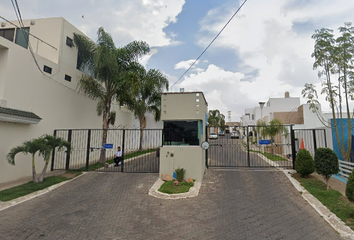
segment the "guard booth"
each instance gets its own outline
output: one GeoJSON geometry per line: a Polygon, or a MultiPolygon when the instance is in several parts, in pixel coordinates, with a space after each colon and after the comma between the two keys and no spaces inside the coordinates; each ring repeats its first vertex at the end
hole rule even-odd
{"type": "Polygon", "coordinates": [[[205,127],[207,123],[207,103],[203,93],[201,92],[175,92],[171,93],[161,93],[161,119],[163,122],[163,144],[160,150],[160,177],[163,172],[172,176],[176,168],[184,168],[186,171],[185,178],[191,178],[201,182],[206,168],[205,157],[206,151],[200,146],[206,137],[205,127]]]}

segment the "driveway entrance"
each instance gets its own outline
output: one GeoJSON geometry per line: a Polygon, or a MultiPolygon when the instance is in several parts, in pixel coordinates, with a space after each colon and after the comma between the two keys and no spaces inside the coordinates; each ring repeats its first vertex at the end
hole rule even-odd
{"type": "Polygon", "coordinates": [[[204,179],[199,195],[195,198],[175,200],[165,200],[152,197],[146,193],[158,178],[158,174],[88,173],[46,194],[2,211],[0,215],[0,235],[2,239],[253,239],[288,239],[335,240],[341,238],[305,201],[283,173],[274,169],[243,170],[233,169],[209,169],[204,179]]]}
{"type": "Polygon", "coordinates": [[[217,130],[211,127],[207,127],[209,147],[207,151],[207,157],[206,161],[208,167],[223,167],[227,168],[240,167],[254,167],[258,168],[275,167],[280,167],[288,169],[294,168],[294,161],[297,152],[300,147],[301,141],[305,142],[305,147],[313,156],[317,147],[326,147],[327,145],[324,129],[318,129],[294,130],[292,125],[281,125],[279,126],[264,126],[260,127],[256,126],[234,127],[230,133],[214,134],[217,130]],[[274,135],[274,129],[281,129],[274,135]],[[273,133],[273,137],[268,135],[273,133]]]}

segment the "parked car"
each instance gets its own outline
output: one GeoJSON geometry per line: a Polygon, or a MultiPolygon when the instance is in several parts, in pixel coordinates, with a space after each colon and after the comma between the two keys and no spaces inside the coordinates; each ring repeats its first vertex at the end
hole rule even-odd
{"type": "Polygon", "coordinates": [[[209,134],[209,139],[217,139],[218,137],[219,136],[215,133],[213,132],[209,134]]]}
{"type": "Polygon", "coordinates": [[[239,139],[239,132],[235,131],[234,130],[231,134],[231,138],[234,138],[239,139]]]}
{"type": "Polygon", "coordinates": [[[225,136],[225,132],[224,131],[220,131],[219,134],[219,136],[225,136]]]}

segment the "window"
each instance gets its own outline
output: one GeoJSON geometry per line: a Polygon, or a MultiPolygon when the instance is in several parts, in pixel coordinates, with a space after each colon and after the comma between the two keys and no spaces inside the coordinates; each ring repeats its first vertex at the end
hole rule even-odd
{"type": "Polygon", "coordinates": [[[43,71],[48,73],[51,74],[52,72],[52,68],[48,67],[49,66],[44,65],[43,71]]]}
{"type": "Polygon", "coordinates": [[[30,28],[28,27],[26,28],[17,28],[16,31],[16,36],[15,43],[27,49],[28,48],[29,32],[30,28]]]}
{"type": "Polygon", "coordinates": [[[252,114],[252,120],[254,120],[254,114],[252,114]]]}
{"type": "Polygon", "coordinates": [[[11,29],[0,29],[0,36],[3,37],[8,40],[13,42],[14,38],[15,29],[13,28],[11,29]]]}
{"type": "Polygon", "coordinates": [[[65,80],[69,82],[71,82],[71,76],[65,74],[65,80]]]}
{"type": "Polygon", "coordinates": [[[202,124],[199,124],[199,121],[164,121],[163,140],[163,145],[188,145],[197,146],[200,144],[201,128],[202,124]]]}
{"type": "Polygon", "coordinates": [[[66,45],[70,47],[74,47],[74,44],[72,39],[68,37],[66,39],[66,45]]]}

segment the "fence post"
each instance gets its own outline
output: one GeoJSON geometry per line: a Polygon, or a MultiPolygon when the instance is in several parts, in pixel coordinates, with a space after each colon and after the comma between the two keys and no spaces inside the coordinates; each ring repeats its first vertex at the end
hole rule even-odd
{"type": "Polygon", "coordinates": [[[291,136],[291,140],[292,152],[293,168],[294,170],[295,168],[295,161],[296,157],[295,142],[295,135],[293,127],[293,125],[290,126],[291,136]]]}
{"type": "Polygon", "coordinates": [[[324,136],[325,146],[327,149],[327,144],[326,133],[326,129],[323,129],[324,133],[324,136]]]}
{"type": "MultiPolygon", "coordinates": [[[[205,149],[205,163],[207,168],[209,168],[208,161],[208,150],[209,152],[208,148],[206,151],[205,149]]],[[[205,141],[208,141],[208,127],[206,124],[205,129],[205,141]]]]}
{"type": "Polygon", "coordinates": [[[313,131],[313,139],[314,147],[314,151],[315,153],[317,148],[316,135],[316,130],[315,129],[311,130],[313,131]]]}
{"type": "MultiPolygon", "coordinates": [[[[55,170],[54,169],[54,161],[55,153],[55,149],[53,149],[52,152],[51,167],[51,171],[55,170]]],[[[53,136],[56,137],[57,134],[57,130],[54,130],[53,136]]]]}
{"type": "MultiPolygon", "coordinates": [[[[65,169],[68,170],[69,170],[70,162],[70,151],[67,150],[66,153],[67,153],[66,160],[66,164],[65,169]]],[[[72,130],[69,130],[68,134],[68,138],[67,140],[71,145],[72,130]]]]}
{"type": "Polygon", "coordinates": [[[249,126],[247,126],[247,130],[246,135],[247,133],[246,137],[247,135],[247,153],[248,167],[250,167],[250,156],[249,141],[249,126]]]}
{"type": "Polygon", "coordinates": [[[89,128],[88,132],[87,143],[86,160],[86,171],[90,170],[89,169],[89,163],[90,147],[91,135],[91,131],[89,128]]]}
{"type": "Polygon", "coordinates": [[[121,172],[124,172],[124,161],[125,147],[125,129],[123,129],[123,134],[122,149],[122,159],[121,168],[121,172]]]}

